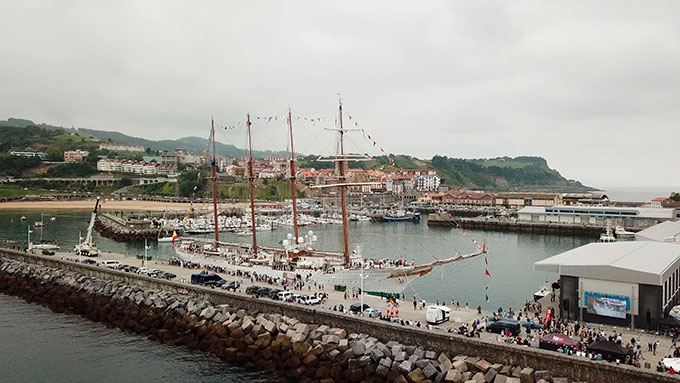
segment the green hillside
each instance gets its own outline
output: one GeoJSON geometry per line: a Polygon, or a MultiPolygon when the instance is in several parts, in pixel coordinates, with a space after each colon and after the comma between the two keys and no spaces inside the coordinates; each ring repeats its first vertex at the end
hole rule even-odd
{"type": "MultiPolygon", "coordinates": [[[[105,131],[81,128],[77,131],[83,135],[87,135],[98,138],[102,141],[109,141],[126,144],[137,145],[141,145],[154,151],[174,151],[176,148],[181,147],[191,152],[199,154],[206,148],[208,141],[206,138],[194,137],[185,137],[174,140],[158,140],[158,141],[129,136],[119,132],[105,131]]],[[[233,145],[223,144],[216,140],[216,150],[218,155],[230,157],[241,157],[245,155],[245,150],[237,148],[233,145]]],[[[285,156],[286,152],[260,151],[254,151],[253,154],[256,158],[285,156]]]]}

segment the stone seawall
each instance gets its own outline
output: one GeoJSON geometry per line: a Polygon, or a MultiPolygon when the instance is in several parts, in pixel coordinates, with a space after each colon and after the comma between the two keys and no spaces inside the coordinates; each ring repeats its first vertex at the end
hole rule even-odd
{"type": "Polygon", "coordinates": [[[167,229],[157,230],[159,229],[131,229],[125,226],[125,220],[106,214],[101,214],[96,217],[94,229],[102,236],[116,241],[123,242],[130,241],[157,240],[159,236],[164,237],[172,235],[172,231],[167,229]]]}
{"type": "MultiPolygon", "coordinates": [[[[71,312],[165,342],[212,352],[222,359],[265,370],[278,371],[298,381],[400,381],[464,382],[471,379],[481,382],[527,383],[554,375],[567,377],[572,381],[605,382],[678,382],[674,377],[645,370],[565,356],[557,353],[484,341],[414,328],[395,325],[387,322],[363,319],[286,303],[253,299],[243,295],[208,289],[13,251],[1,250],[0,255],[0,291],[47,305],[57,312],[71,312]]],[[[555,377],[554,382],[567,382],[555,377]]]]}

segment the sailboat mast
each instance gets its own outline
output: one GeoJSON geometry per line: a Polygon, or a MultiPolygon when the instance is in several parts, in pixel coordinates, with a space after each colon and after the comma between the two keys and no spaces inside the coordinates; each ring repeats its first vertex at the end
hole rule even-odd
{"type": "Polygon", "coordinates": [[[213,192],[213,205],[214,219],[215,241],[215,249],[219,248],[219,232],[218,221],[217,198],[217,182],[216,165],[215,142],[215,135],[214,120],[211,120],[211,129],[212,151],[212,170],[213,192]]]}
{"type": "Polygon", "coordinates": [[[256,227],[256,223],[254,201],[254,182],[253,155],[252,151],[251,128],[251,124],[249,115],[248,113],[246,122],[247,128],[248,137],[249,153],[249,159],[248,166],[249,176],[250,198],[251,217],[252,223],[253,249],[253,254],[257,255],[257,244],[256,227]]]}
{"type": "Polygon", "coordinates": [[[292,118],[290,108],[289,109],[288,118],[288,122],[290,134],[291,162],[290,160],[291,181],[292,203],[293,222],[294,232],[294,237],[297,245],[298,241],[298,238],[297,206],[296,199],[297,187],[295,165],[295,156],[294,152],[293,141],[292,118]]]}
{"type": "Polygon", "coordinates": [[[342,220],[343,231],[344,251],[345,265],[349,267],[350,261],[349,253],[348,230],[348,219],[346,207],[346,179],[345,170],[346,162],[344,152],[344,134],[342,110],[342,103],[340,99],[339,104],[339,115],[340,127],[339,131],[340,137],[339,136],[340,148],[340,159],[338,165],[341,196],[342,220]]]}

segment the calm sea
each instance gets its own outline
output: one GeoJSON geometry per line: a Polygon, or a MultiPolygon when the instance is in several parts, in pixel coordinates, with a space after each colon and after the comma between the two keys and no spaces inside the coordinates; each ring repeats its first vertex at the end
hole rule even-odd
{"type": "Polygon", "coordinates": [[[676,187],[606,187],[602,188],[612,201],[635,202],[650,202],[652,199],[660,197],[669,197],[672,192],[680,192],[680,186],[676,187]]]}
{"type": "Polygon", "coordinates": [[[10,383],[29,382],[33,383],[152,382],[172,383],[189,382],[214,383],[235,382],[266,382],[277,381],[274,377],[227,365],[218,359],[201,352],[193,352],[181,347],[174,347],[151,341],[104,326],[74,315],[56,314],[44,307],[27,303],[17,298],[0,294],[0,344],[2,348],[0,355],[0,381],[10,383]]]}

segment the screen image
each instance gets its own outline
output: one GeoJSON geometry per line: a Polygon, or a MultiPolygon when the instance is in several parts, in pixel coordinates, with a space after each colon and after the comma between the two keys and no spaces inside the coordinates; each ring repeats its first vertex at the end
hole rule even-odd
{"type": "Polygon", "coordinates": [[[625,297],[619,297],[605,296],[601,294],[589,293],[585,293],[587,312],[593,314],[624,319],[626,318],[626,312],[629,306],[629,298],[625,297]]]}

